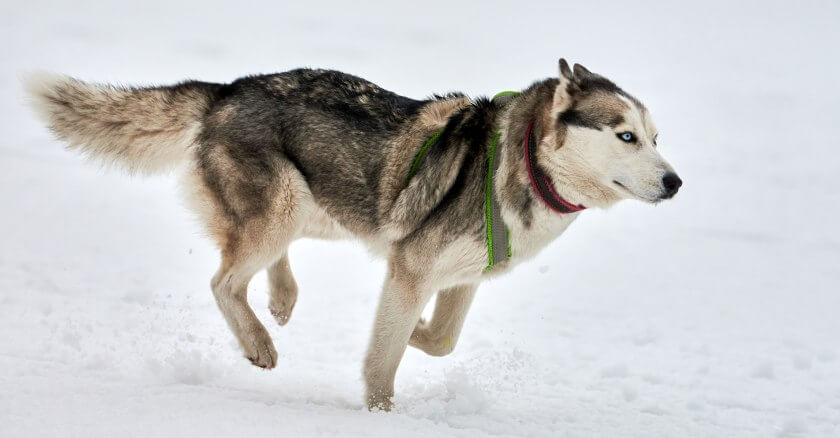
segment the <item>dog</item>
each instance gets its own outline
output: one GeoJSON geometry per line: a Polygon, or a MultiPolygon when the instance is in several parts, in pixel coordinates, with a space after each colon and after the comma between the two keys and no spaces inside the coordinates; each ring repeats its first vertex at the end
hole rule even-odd
{"type": "Polygon", "coordinates": [[[130,88],[91,84],[65,76],[44,74],[30,76],[24,83],[36,110],[57,137],[85,155],[135,174],[151,174],[174,170],[181,174],[186,198],[221,251],[221,265],[211,281],[211,290],[227,323],[248,358],[256,367],[273,368],[278,358],[271,338],[245,298],[249,281],[260,269],[267,269],[270,286],[269,310],[281,326],[289,322],[299,290],[290,268],[287,247],[298,238],[358,239],[387,260],[387,272],[364,365],[365,399],[369,409],[391,410],[395,374],[408,344],[436,357],[453,352],[479,282],[502,274],[529,259],[560,235],[587,208],[606,208],[625,198],[654,203],[674,197],[683,182],[657,150],[657,132],[646,106],[606,78],[560,58],[558,77],[537,81],[520,92],[505,92],[491,99],[453,93],[417,100],[393,93],[363,79],[337,71],[308,69],[245,77],[228,84],[187,81],[173,86],[130,88]],[[436,294],[433,316],[427,321],[420,317],[425,305],[436,294]]]}

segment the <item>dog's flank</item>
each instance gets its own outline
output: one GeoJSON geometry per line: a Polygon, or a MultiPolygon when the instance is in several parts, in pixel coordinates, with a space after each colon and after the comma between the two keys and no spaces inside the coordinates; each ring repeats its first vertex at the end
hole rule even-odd
{"type": "Polygon", "coordinates": [[[516,96],[495,100],[452,94],[419,100],[397,95],[363,79],[336,71],[301,69],[277,74],[246,77],[226,85],[189,81],[170,87],[128,88],[89,84],[67,77],[34,77],[26,84],[37,109],[57,136],[87,155],[134,172],[151,173],[179,167],[187,200],[221,250],[222,262],[210,284],[218,305],[248,359],[262,368],[273,368],[278,360],[272,339],[247,303],[247,283],[260,269],[268,269],[271,313],[281,326],[289,322],[299,291],[290,268],[287,247],[298,238],[359,238],[388,260],[388,270],[365,363],[366,396],[369,407],[390,409],[395,373],[407,344],[436,356],[453,350],[477,286],[484,278],[502,273],[532,256],[563,232],[580,213],[558,215],[548,208],[534,189],[523,151],[527,127],[533,127],[535,164],[554,194],[576,205],[606,207],[625,197],[655,202],[671,197],[682,182],[654,148],[655,129],[644,105],[608,80],[577,65],[572,69],[561,59],[559,77],[536,82],[516,96]],[[513,256],[486,270],[485,180],[497,197],[504,226],[509,228],[513,256]],[[498,132],[497,171],[488,176],[489,142],[498,132]],[[420,321],[421,310],[433,295],[438,295],[431,321],[420,321]],[[417,153],[430,137],[436,136],[422,157],[417,153]]]}

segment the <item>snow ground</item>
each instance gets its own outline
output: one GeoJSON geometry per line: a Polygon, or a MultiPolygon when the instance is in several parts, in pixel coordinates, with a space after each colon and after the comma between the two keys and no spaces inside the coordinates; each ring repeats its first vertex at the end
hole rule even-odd
{"type": "Polygon", "coordinates": [[[840,263],[837,109],[840,104],[838,2],[634,2],[514,3],[398,2],[220,4],[152,0],[130,7],[104,1],[4,2],[0,7],[0,113],[4,134],[0,139],[0,436],[379,436],[793,436],[840,436],[840,295],[840,263]],[[433,359],[409,348],[397,377],[397,412],[370,414],[363,408],[360,372],[384,267],[355,243],[296,242],[290,256],[302,292],[291,323],[281,329],[267,313],[267,283],[262,275],[251,284],[251,302],[273,335],[280,357],[277,369],[264,373],[242,359],[211,297],[207,283],[217,264],[215,252],[181,204],[173,178],[138,179],[104,171],[61,149],[25,107],[19,81],[24,72],[43,68],[91,80],[130,83],[170,83],[186,77],[225,82],[247,73],[279,71],[303,65],[343,69],[415,98],[456,89],[483,96],[553,74],[559,55],[611,77],[650,106],[661,133],[660,147],[687,183],[675,200],[653,207],[629,201],[608,211],[588,211],[557,243],[507,277],[483,285],[454,355],[433,359]]]}

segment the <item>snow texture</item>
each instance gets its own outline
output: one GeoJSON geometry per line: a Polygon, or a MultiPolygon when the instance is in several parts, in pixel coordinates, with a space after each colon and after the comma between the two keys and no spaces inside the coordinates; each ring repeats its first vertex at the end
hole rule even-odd
{"type": "Polygon", "coordinates": [[[839,144],[838,140],[840,11],[839,2],[446,2],[226,3],[154,1],[134,3],[79,0],[74,2],[8,1],[0,5],[0,124],[0,392],[0,436],[318,436],[819,437],[840,437],[840,234],[839,144]],[[655,207],[629,200],[607,211],[588,211],[561,237],[531,262],[481,288],[455,353],[436,359],[409,348],[397,376],[395,413],[368,413],[362,403],[361,365],[385,266],[356,243],[295,242],[290,256],[300,287],[300,299],[288,327],[277,327],[268,313],[265,275],[252,281],[250,301],[276,341],[280,359],[275,371],[258,370],[243,359],[214,303],[208,285],[217,263],[217,253],[183,206],[173,177],[132,178],[91,165],[53,140],[26,104],[20,79],[30,70],[58,71],[88,80],[129,84],[171,83],[187,78],[226,82],[245,74],[310,66],[341,69],[415,98],[458,89],[475,96],[524,87],[534,80],[553,75],[560,55],[606,75],[648,104],[660,131],[659,146],[686,183],[677,198],[655,207]]]}

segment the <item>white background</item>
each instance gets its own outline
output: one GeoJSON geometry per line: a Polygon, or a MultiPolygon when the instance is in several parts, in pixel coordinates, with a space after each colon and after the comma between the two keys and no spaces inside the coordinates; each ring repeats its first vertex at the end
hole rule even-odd
{"type": "Polygon", "coordinates": [[[840,281],[838,86],[838,2],[584,2],[508,3],[410,2],[265,3],[144,1],[135,3],[6,1],[0,7],[0,346],[0,436],[455,436],[840,436],[840,281]],[[217,263],[217,253],[180,201],[174,177],[139,179],[105,171],[62,149],[27,108],[19,81],[28,70],[54,70],[88,80],[129,84],[166,84],[188,78],[224,82],[246,74],[311,66],[344,70],[416,99],[456,89],[477,97],[524,86],[555,73],[561,55],[609,77],[649,106],[660,131],[659,146],[686,183],[676,198],[655,207],[628,201],[607,211],[588,211],[539,257],[505,277],[482,286],[455,353],[436,359],[410,348],[399,371],[395,412],[371,414],[362,405],[361,365],[385,266],[355,243],[297,242],[291,249],[292,265],[302,291],[290,325],[279,328],[268,315],[265,276],[257,276],[250,286],[251,302],[274,338],[280,356],[277,368],[266,373],[241,357],[207,286],[217,263]]]}

